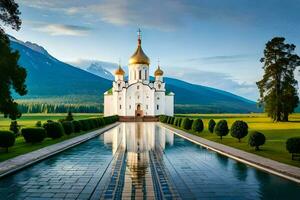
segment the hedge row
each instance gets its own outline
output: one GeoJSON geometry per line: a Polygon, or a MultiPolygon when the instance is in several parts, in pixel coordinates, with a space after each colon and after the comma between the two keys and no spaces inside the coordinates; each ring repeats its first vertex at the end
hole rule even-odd
{"type": "MultiPolygon", "coordinates": [[[[208,124],[208,131],[211,133],[215,133],[222,141],[223,136],[227,136],[230,131],[231,136],[238,139],[240,143],[241,139],[248,135],[248,126],[246,122],[239,120],[235,121],[232,125],[230,129],[228,128],[228,124],[226,120],[221,120],[217,123],[212,119],[211,119],[208,124]]],[[[170,124],[185,130],[190,130],[194,132],[198,132],[199,133],[203,131],[204,127],[203,121],[200,119],[191,119],[187,117],[174,117],[163,115],[159,117],[160,122],[170,124]]],[[[259,146],[263,145],[265,142],[265,137],[262,133],[258,132],[253,132],[249,137],[249,138],[248,142],[251,147],[255,147],[256,150],[259,150],[259,146]]]]}
{"type": "MultiPolygon", "coordinates": [[[[27,143],[33,143],[42,142],[46,137],[54,139],[62,137],[64,134],[69,135],[73,133],[78,133],[82,131],[87,131],[105,126],[106,125],[111,124],[118,121],[118,116],[112,116],[108,117],[93,118],[75,121],[75,120],[70,121],[66,120],[61,120],[61,122],[57,122],[49,120],[41,126],[40,122],[36,124],[36,127],[28,128],[23,128],[21,131],[22,135],[27,143]]],[[[16,135],[11,131],[0,131],[0,147],[6,148],[7,152],[9,147],[14,146],[16,135]]]]}
{"type": "Polygon", "coordinates": [[[196,132],[202,132],[204,128],[204,126],[203,122],[201,119],[197,119],[193,120],[185,117],[183,118],[178,117],[174,117],[163,115],[162,114],[159,118],[160,122],[169,124],[174,125],[183,129],[188,130],[192,130],[196,132]]]}

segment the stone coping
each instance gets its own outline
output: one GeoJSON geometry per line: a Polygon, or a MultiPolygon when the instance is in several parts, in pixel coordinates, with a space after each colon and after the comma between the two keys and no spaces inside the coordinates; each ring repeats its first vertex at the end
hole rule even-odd
{"type": "Polygon", "coordinates": [[[96,130],[90,132],[61,142],[56,144],[51,145],[37,150],[32,152],[27,153],[10,159],[2,162],[0,162],[0,178],[15,172],[35,163],[61,152],[67,149],[75,146],[82,143],[103,133],[108,130],[113,128],[120,124],[117,122],[115,123],[96,130]]]}
{"type": "Polygon", "coordinates": [[[200,145],[206,148],[241,162],[259,169],[278,176],[288,179],[295,182],[300,183],[300,168],[269,159],[267,158],[250,153],[231,147],[205,139],[170,126],[159,122],[160,125],[170,130],[176,134],[192,142],[200,145]]]}

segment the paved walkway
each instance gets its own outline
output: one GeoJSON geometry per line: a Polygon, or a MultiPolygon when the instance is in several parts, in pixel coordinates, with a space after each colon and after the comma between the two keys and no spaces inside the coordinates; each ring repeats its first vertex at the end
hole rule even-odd
{"type": "Polygon", "coordinates": [[[266,158],[250,153],[218,143],[196,136],[181,130],[177,129],[165,124],[159,123],[164,127],[171,130],[176,134],[195,143],[199,144],[202,146],[217,152],[239,161],[257,168],[268,172],[299,183],[300,183],[300,168],[289,165],[282,163],[266,158]]]}
{"type": "Polygon", "coordinates": [[[21,169],[27,166],[44,159],[48,157],[63,151],[69,148],[84,142],[99,135],[112,128],[118,125],[119,125],[119,123],[114,123],[105,127],[77,137],[52,145],[43,148],[26,154],[22,155],[16,157],[0,163],[0,178],[11,173],[21,169]]]}

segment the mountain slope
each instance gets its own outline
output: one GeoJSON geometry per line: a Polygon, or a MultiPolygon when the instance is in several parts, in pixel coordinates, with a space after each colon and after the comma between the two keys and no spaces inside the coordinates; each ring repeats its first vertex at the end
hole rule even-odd
{"type": "Polygon", "coordinates": [[[257,107],[255,102],[249,100],[233,94],[231,93],[216,89],[199,85],[191,84],[177,79],[169,78],[165,78],[166,86],[167,90],[171,91],[175,93],[175,104],[189,105],[189,109],[186,105],[182,107],[181,112],[212,112],[216,113],[229,112],[239,113],[252,112],[257,112],[261,111],[257,107]]]}
{"type": "Polygon", "coordinates": [[[19,61],[20,65],[26,68],[28,75],[26,82],[28,86],[28,95],[25,96],[25,98],[32,98],[36,97],[40,98],[47,97],[71,95],[96,95],[100,97],[105,91],[111,87],[111,81],[100,77],[62,62],[54,58],[45,51],[41,51],[42,47],[38,48],[35,44],[34,49],[31,42],[29,46],[25,43],[20,42],[16,40],[11,40],[11,47],[16,50],[18,50],[21,56],[19,61]]]}
{"type": "MultiPolygon", "coordinates": [[[[28,73],[27,83],[29,93],[24,97],[17,97],[20,99],[38,100],[40,102],[54,103],[54,99],[62,103],[82,103],[87,104],[91,103],[100,105],[103,101],[103,93],[112,86],[111,81],[57,60],[49,54],[44,48],[32,43],[19,41],[11,37],[11,47],[19,51],[21,56],[20,61],[20,65],[26,68],[28,73]]],[[[198,85],[191,84],[177,79],[169,78],[165,78],[167,90],[175,92],[175,97],[176,111],[181,113],[186,112],[220,113],[225,112],[240,113],[251,112],[255,112],[259,111],[256,107],[255,103],[236,95],[224,91],[198,85]]]]}
{"type": "Polygon", "coordinates": [[[114,80],[114,76],[99,63],[98,63],[94,62],[96,63],[91,63],[91,65],[85,70],[100,77],[110,80],[114,80]]]}

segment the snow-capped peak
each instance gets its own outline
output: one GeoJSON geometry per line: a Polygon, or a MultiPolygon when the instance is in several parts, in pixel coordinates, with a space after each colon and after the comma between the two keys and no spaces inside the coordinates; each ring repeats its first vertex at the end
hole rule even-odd
{"type": "Polygon", "coordinates": [[[103,63],[98,62],[95,62],[91,63],[89,67],[85,70],[87,71],[101,77],[106,79],[113,80],[114,78],[114,77],[109,71],[104,68],[103,63]]]}
{"type": "Polygon", "coordinates": [[[34,51],[38,52],[44,55],[49,56],[49,54],[42,46],[38,46],[40,45],[27,41],[28,42],[24,42],[15,38],[15,37],[8,35],[10,36],[8,36],[11,42],[15,42],[19,44],[23,45],[29,48],[34,51]]]}

